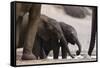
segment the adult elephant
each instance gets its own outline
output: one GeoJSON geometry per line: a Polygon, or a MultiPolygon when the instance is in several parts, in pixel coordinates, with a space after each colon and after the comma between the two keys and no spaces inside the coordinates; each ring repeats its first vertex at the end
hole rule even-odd
{"type": "Polygon", "coordinates": [[[16,3],[16,48],[20,47],[18,46],[23,46],[23,52],[22,59],[25,60],[30,60],[35,59],[34,55],[32,53],[32,49],[34,46],[33,45],[35,38],[37,30],[37,26],[38,26],[40,19],[39,21],[40,17],[39,19],[40,16],[41,4],[35,4],[21,3],[16,3]],[[23,27],[23,23],[22,22],[23,18],[26,13],[29,13],[29,18],[28,16],[29,19],[27,24],[24,29],[23,27]]]}
{"type": "MultiPolygon", "coordinates": [[[[68,26],[70,25],[64,26],[64,30],[67,29],[68,32],[68,29],[70,33],[66,32],[62,31],[63,24],[60,24],[55,20],[44,15],[41,15],[41,23],[38,29],[38,31],[34,45],[33,50],[33,54],[35,54],[38,60],[38,56],[39,57],[42,59],[48,56],[49,53],[52,49],[53,51],[53,57],[54,59],[58,59],[59,51],[60,46],[62,49],[62,58],[66,58],[67,54],[68,53],[73,59],[73,57],[70,52],[67,43],[68,45],[68,42],[72,39],[73,45],[74,43],[75,40],[76,43],[78,42],[76,42],[77,36],[75,35],[74,40],[73,39],[72,37],[70,40],[65,37],[64,34],[64,33],[68,33],[65,35],[69,36],[67,35],[71,36],[68,34],[71,34],[73,37],[74,35],[72,35],[73,32],[70,31],[75,31],[71,29],[73,28],[68,26]],[[65,28],[66,26],[67,28],[65,28]]],[[[79,45],[79,51],[77,51],[77,55],[80,54],[81,49],[81,45],[79,43],[78,47],[79,45]]]]}

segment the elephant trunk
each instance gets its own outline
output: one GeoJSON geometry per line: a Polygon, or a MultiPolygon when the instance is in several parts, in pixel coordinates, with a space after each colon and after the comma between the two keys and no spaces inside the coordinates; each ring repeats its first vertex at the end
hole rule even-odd
{"type": "Polygon", "coordinates": [[[78,47],[79,50],[76,51],[76,55],[80,55],[82,49],[80,48],[82,48],[80,43],[78,39],[76,39],[76,43],[78,47]]]}
{"type": "Polygon", "coordinates": [[[61,41],[63,44],[63,45],[66,49],[70,57],[71,56],[73,59],[74,57],[71,53],[68,46],[68,43],[64,37],[64,35],[61,39],[61,41]]]}

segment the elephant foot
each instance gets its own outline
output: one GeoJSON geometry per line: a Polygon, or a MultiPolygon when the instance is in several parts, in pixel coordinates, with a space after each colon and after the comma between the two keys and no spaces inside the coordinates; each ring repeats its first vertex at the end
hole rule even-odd
{"type": "Polygon", "coordinates": [[[62,57],[62,59],[66,59],[68,57],[62,57]]]}
{"type": "Polygon", "coordinates": [[[58,59],[58,57],[53,57],[53,59],[58,59]]]}
{"type": "Polygon", "coordinates": [[[23,54],[21,59],[24,60],[35,60],[37,58],[32,54],[23,54]]]}
{"type": "Polygon", "coordinates": [[[78,49],[76,52],[76,55],[80,55],[80,51],[78,49]]]}

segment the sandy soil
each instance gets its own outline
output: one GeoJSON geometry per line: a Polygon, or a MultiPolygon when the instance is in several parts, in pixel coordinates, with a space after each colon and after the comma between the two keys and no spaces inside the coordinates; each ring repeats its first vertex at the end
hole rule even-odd
{"type": "Polygon", "coordinates": [[[69,56],[65,59],[61,59],[61,56],[59,56],[59,59],[53,59],[53,57],[52,56],[48,56],[46,59],[40,60],[29,60],[25,61],[21,60],[22,53],[23,49],[22,48],[18,48],[20,49],[17,49],[17,57],[16,64],[19,65],[30,65],[34,64],[32,65],[37,64],[44,64],[57,63],[63,63],[74,62],[78,62],[91,61],[96,61],[96,56],[94,54],[92,57],[88,57],[86,54],[78,56],[74,56],[76,57],[73,59],[69,56]]]}

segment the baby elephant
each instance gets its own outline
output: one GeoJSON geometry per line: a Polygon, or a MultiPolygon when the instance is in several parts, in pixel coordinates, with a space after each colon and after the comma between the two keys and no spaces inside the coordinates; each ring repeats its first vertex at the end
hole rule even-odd
{"type": "Polygon", "coordinates": [[[80,54],[81,50],[81,46],[77,37],[77,34],[74,28],[71,26],[62,22],[58,22],[55,20],[46,16],[41,16],[41,24],[39,26],[37,34],[34,45],[33,49],[33,53],[37,58],[38,60],[38,58],[42,59],[46,58],[51,50],[53,50],[53,57],[54,59],[58,59],[59,51],[59,49],[61,46],[62,58],[66,58],[67,54],[68,53],[73,59],[73,57],[70,52],[68,47],[68,43],[75,44],[75,43],[77,44],[79,49],[76,53],[78,55],[80,54]]]}
{"type": "MultiPolygon", "coordinates": [[[[77,45],[79,49],[78,51],[77,49],[76,55],[79,55],[81,51],[81,45],[78,39],[76,30],[71,26],[62,22],[59,22],[59,23],[61,27],[66,40],[67,40],[67,42],[72,44],[73,45],[77,44],[77,45]]],[[[65,53],[65,54],[61,57],[66,58],[67,54],[67,51],[64,50],[66,49],[62,49],[62,54],[65,53]]],[[[60,42],[59,44],[62,45],[64,44],[60,42]]]]}
{"type": "MultiPolygon", "coordinates": [[[[55,23],[59,23],[60,27],[61,25],[62,33],[63,33],[65,38],[67,42],[67,46],[69,42],[70,43],[73,45],[77,44],[77,45],[79,49],[79,50],[76,51],[76,55],[79,55],[81,51],[81,45],[78,39],[76,30],[71,26],[62,22],[57,22],[55,23]]],[[[67,50],[65,47],[62,46],[66,44],[62,43],[62,41],[57,39],[58,38],[53,37],[55,38],[48,40],[50,41],[45,41],[43,47],[44,51],[46,56],[48,56],[49,52],[52,50],[54,50],[52,49],[56,47],[58,50],[57,49],[58,52],[55,53],[59,53],[59,48],[61,47],[61,51],[62,57],[64,60],[67,56],[68,51],[67,50]]],[[[53,59],[58,59],[58,54],[56,54],[56,58],[53,59]]],[[[51,21],[50,23],[52,23],[51,21]]]]}

